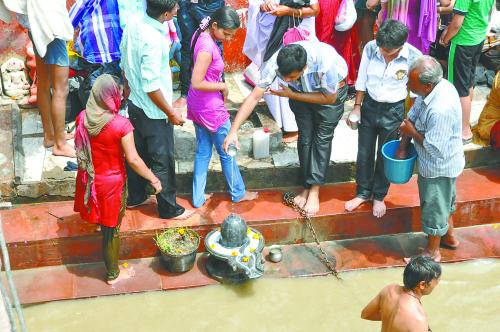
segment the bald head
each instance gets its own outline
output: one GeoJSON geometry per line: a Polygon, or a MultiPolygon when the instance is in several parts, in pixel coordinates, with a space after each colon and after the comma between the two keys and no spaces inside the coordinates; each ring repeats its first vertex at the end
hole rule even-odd
{"type": "Polygon", "coordinates": [[[425,85],[430,84],[433,86],[440,82],[443,76],[443,71],[440,63],[434,58],[427,55],[425,55],[418,58],[411,64],[410,69],[410,76],[412,73],[417,76],[420,83],[425,85]]]}

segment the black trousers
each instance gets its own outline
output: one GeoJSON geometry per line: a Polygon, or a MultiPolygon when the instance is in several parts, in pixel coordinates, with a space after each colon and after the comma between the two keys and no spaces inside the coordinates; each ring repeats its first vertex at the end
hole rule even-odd
{"type": "Polygon", "coordinates": [[[357,188],[357,196],[368,200],[372,195],[374,199],[381,201],[387,194],[390,183],[386,178],[384,172],[383,158],[381,154],[381,148],[385,142],[398,138],[398,129],[404,117],[404,100],[393,103],[381,103],[373,100],[366,91],[361,110],[361,119],[358,129],[358,146],[356,178],[357,188]],[[377,155],[375,163],[375,148],[377,144],[377,155]]]}
{"type": "MultiPolygon", "coordinates": [[[[134,135],[135,145],[139,155],[161,182],[162,187],[162,191],[156,195],[158,206],[158,210],[160,218],[172,218],[182,214],[185,209],[176,203],[175,161],[174,156],[174,148],[173,125],[165,120],[151,119],[146,116],[142,109],[136,106],[129,101],[128,111],[130,120],[134,127],[134,135]]],[[[147,199],[146,185],[148,184],[147,180],[138,175],[127,164],[128,186],[128,198],[127,205],[134,205],[142,202],[147,199]]]]}
{"type": "Polygon", "coordinates": [[[344,112],[344,105],[347,95],[347,85],[338,90],[337,100],[334,104],[328,105],[323,105],[299,102],[291,99],[289,101],[290,107],[295,116],[298,128],[298,152],[303,184],[304,188],[309,189],[313,185],[323,185],[326,180],[326,176],[331,154],[332,140],[334,135],[334,131],[344,112]]]}

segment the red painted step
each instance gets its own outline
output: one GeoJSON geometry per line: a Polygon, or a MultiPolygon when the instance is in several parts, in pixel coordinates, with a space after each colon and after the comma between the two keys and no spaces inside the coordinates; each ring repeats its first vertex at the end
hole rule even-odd
{"type": "MultiPolygon", "coordinates": [[[[156,218],[156,206],[148,206],[127,211],[121,227],[121,259],[130,259],[156,256],[158,252],[152,239],[155,233],[166,227],[179,226],[190,226],[204,235],[213,228],[218,226],[228,214],[232,212],[240,214],[248,224],[262,232],[267,244],[276,243],[291,243],[312,242],[311,236],[302,221],[298,220],[295,212],[282,204],[283,191],[275,190],[260,191],[259,198],[255,201],[232,204],[226,194],[217,194],[199,211],[199,215],[186,221],[164,220],[156,218]]],[[[101,261],[101,235],[94,231],[95,227],[81,220],[78,215],[72,211],[72,202],[68,201],[23,206],[15,209],[1,212],[4,225],[4,231],[8,245],[13,269],[23,269],[50,265],[73,264],[101,261]]],[[[329,185],[322,188],[320,212],[314,219],[314,224],[322,240],[335,240],[421,231],[418,191],[415,176],[408,184],[391,186],[387,200],[388,211],[386,216],[379,220],[371,215],[371,204],[366,204],[356,211],[351,213],[344,211],[344,202],[352,197],[355,187],[354,183],[344,183],[329,185]]],[[[456,227],[472,226],[499,222],[500,212],[500,169],[468,169],[457,179],[457,210],[454,217],[456,227]]],[[[185,206],[191,206],[186,198],[179,198],[180,203],[185,206]]]]}

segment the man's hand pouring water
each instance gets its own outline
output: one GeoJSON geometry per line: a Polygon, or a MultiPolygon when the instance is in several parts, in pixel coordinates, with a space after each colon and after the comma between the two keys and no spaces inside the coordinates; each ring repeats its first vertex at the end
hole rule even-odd
{"type": "Polygon", "coordinates": [[[240,148],[237,133],[231,130],[226,137],[223,144],[223,150],[227,153],[228,153],[228,149],[230,144],[234,144],[234,145],[238,151],[240,148]]]}

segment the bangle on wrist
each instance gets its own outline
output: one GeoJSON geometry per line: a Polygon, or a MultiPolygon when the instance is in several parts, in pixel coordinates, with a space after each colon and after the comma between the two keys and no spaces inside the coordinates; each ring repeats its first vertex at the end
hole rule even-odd
{"type": "Polygon", "coordinates": [[[361,106],[361,103],[355,103],[354,106],[361,106]]]}
{"type": "Polygon", "coordinates": [[[158,183],[161,181],[158,179],[155,180],[157,181],[152,181],[149,183],[154,184],[158,183]]]}

